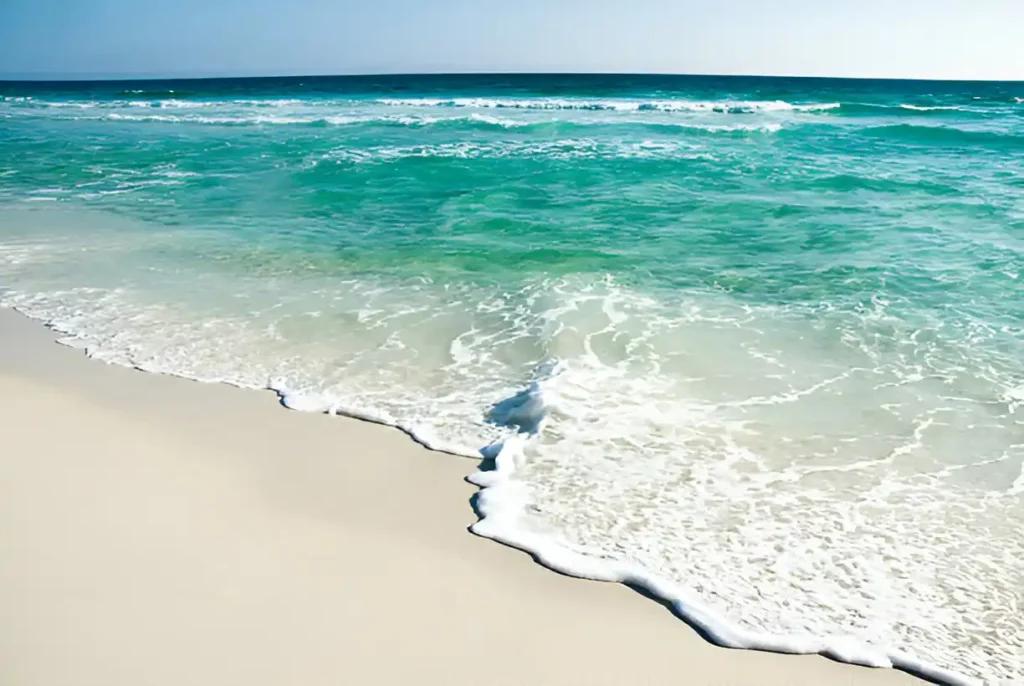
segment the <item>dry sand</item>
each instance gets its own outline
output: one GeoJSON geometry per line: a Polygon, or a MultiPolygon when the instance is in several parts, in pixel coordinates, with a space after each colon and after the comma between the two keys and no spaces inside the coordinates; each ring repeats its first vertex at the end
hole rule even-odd
{"type": "Polygon", "coordinates": [[[824,658],[729,650],[710,645],[663,607],[623,586],[566,578],[535,565],[527,555],[470,535],[472,486],[464,481],[476,462],[423,449],[397,430],[352,420],[281,409],[272,394],[157,376],[88,360],[81,352],[54,344],[51,332],[9,310],[0,310],[0,665],[0,686],[162,686],[479,685],[808,684],[920,684],[906,673],[836,664],[824,658]]]}

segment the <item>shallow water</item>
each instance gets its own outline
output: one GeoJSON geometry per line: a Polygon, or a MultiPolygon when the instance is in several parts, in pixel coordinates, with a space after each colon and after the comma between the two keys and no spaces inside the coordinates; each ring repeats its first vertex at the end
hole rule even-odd
{"type": "Polygon", "coordinates": [[[829,651],[854,661],[884,664],[896,656],[993,684],[1024,680],[1024,287],[1024,84],[636,77],[393,77],[0,85],[0,301],[50,323],[97,358],[150,370],[276,390],[295,408],[366,416],[401,426],[429,445],[461,453],[498,455],[498,470],[480,476],[487,517],[477,531],[539,552],[553,564],[590,577],[639,579],[680,602],[727,643],[829,651]]]}

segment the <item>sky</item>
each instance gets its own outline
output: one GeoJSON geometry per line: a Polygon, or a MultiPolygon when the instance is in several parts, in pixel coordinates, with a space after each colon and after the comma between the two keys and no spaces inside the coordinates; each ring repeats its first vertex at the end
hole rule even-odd
{"type": "Polygon", "coordinates": [[[1024,0],[183,0],[0,0],[0,78],[87,78],[462,72],[601,72],[798,75],[868,77],[1024,80],[1024,0]]]}

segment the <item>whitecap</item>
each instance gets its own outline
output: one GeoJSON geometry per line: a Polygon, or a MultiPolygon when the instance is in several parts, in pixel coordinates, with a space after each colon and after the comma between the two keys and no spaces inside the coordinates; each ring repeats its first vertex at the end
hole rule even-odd
{"type": "Polygon", "coordinates": [[[512,99],[476,98],[454,98],[448,99],[426,98],[392,99],[377,99],[378,104],[406,107],[443,107],[489,109],[560,110],[639,112],[643,111],[720,113],[731,114],[747,114],[763,112],[810,112],[831,110],[841,107],[839,102],[798,104],[781,101],[709,101],[604,99],[598,100],[551,98],[512,99]]]}

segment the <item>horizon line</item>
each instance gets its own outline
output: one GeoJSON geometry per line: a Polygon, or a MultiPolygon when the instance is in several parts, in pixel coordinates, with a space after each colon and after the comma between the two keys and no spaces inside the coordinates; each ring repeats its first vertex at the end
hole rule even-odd
{"type": "Polygon", "coordinates": [[[566,72],[556,71],[455,71],[421,72],[383,71],[383,72],[242,74],[192,75],[96,74],[22,73],[0,74],[0,83],[104,83],[140,81],[149,82],[284,79],[372,78],[379,77],[402,78],[425,77],[478,77],[495,76],[508,77],[553,76],[574,77],[627,76],[675,78],[770,79],[793,79],[816,80],[972,83],[1004,83],[1011,84],[1024,83],[1024,79],[917,77],[845,76],[781,74],[717,74],[713,73],[600,71],[566,72]]]}

